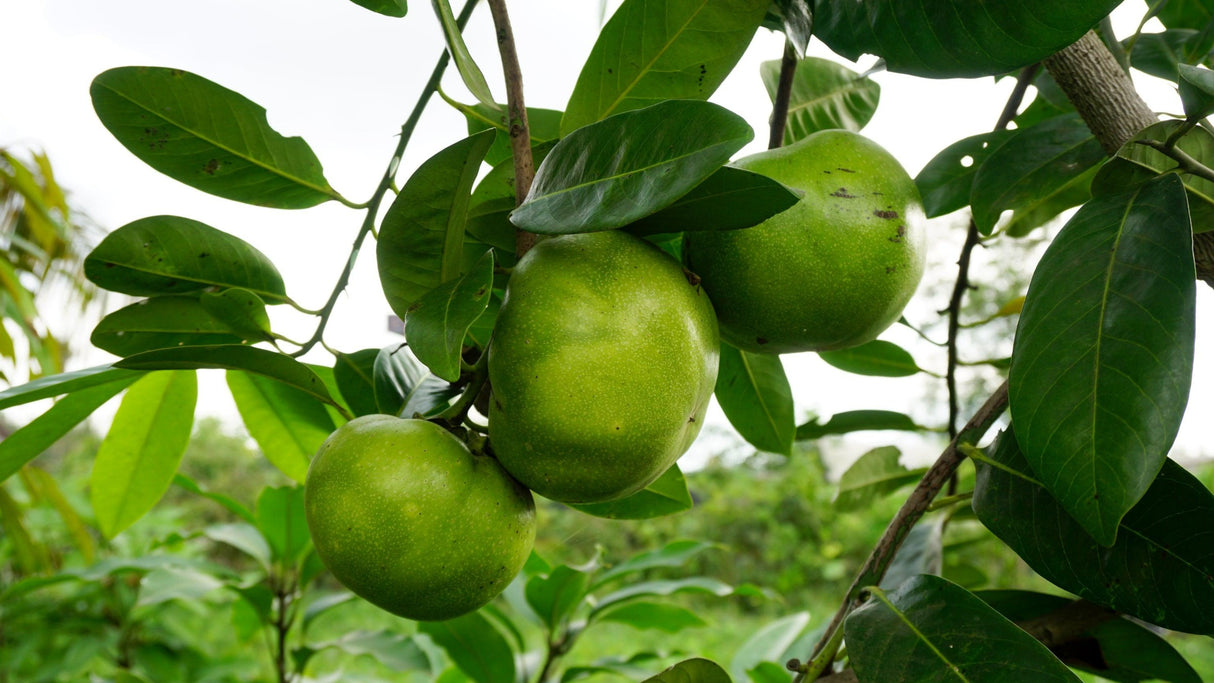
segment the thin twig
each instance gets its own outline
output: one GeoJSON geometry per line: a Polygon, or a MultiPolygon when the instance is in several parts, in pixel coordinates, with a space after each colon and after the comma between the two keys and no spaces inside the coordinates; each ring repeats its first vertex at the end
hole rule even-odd
{"type": "MultiPolygon", "coordinates": [[[[523,90],[522,75],[505,0],[488,0],[497,35],[498,48],[502,63],[506,86],[510,136],[515,175],[515,189],[516,205],[521,204],[529,192],[535,172],[530,143],[530,134],[523,90]]],[[[521,257],[536,243],[536,234],[516,229],[516,255],[521,257]]]]}
{"type": "Polygon", "coordinates": [[[770,126],[769,149],[776,149],[783,145],[788,118],[792,87],[798,62],[795,48],[790,40],[786,40],[780,68],[777,90],[774,98],[770,126]]]}

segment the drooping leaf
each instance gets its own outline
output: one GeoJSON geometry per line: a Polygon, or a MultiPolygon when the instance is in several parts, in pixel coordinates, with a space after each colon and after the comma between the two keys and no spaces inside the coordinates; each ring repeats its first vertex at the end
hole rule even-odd
{"type": "Polygon", "coordinates": [[[304,483],[311,458],[335,427],[323,404],[312,395],[293,387],[259,375],[229,370],[226,375],[229,388],[245,426],[267,459],[295,482],[304,483]]]}
{"type": "Polygon", "coordinates": [[[683,661],[653,677],[645,679],[645,683],[731,683],[731,679],[723,669],[712,661],[700,657],[683,661]]]}
{"type": "MultiPolygon", "coordinates": [[[[467,133],[471,135],[491,128],[496,131],[494,142],[485,156],[484,161],[494,167],[506,162],[512,163],[509,115],[507,105],[497,104],[493,109],[482,104],[466,105],[458,104],[454,105],[463,113],[467,121],[467,133]]],[[[527,107],[528,130],[533,151],[536,146],[558,139],[560,135],[560,124],[562,112],[553,110],[527,107]]]]}
{"type": "Polygon", "coordinates": [[[106,538],[113,538],[147,513],[169,488],[190,436],[197,393],[197,380],[194,372],[154,372],[143,377],[130,386],[97,453],[90,478],[91,500],[99,527],[106,538]]]}
{"type": "Polygon", "coordinates": [[[592,574],[579,568],[560,564],[545,575],[536,575],[526,579],[525,596],[528,604],[551,632],[557,632],[565,621],[570,618],[585,596],[592,574]]]}
{"type": "Polygon", "coordinates": [[[921,431],[926,429],[919,425],[908,415],[892,411],[878,410],[857,410],[837,413],[823,423],[816,417],[796,428],[795,437],[797,441],[818,439],[824,436],[845,434],[856,431],[875,430],[921,431]]]}
{"type": "Polygon", "coordinates": [[[944,579],[928,575],[922,575],[904,583],[901,588],[887,595],[875,589],[869,602],[849,614],[844,626],[849,655],[860,681],[896,680],[912,683],[955,681],[1062,681],[1078,683],[1079,679],[1044,646],[971,593],[944,579]]]}
{"type": "Polygon", "coordinates": [[[481,71],[469,51],[448,0],[430,0],[442,27],[448,50],[466,87],[485,106],[491,108],[498,106],[481,71]]]}
{"type": "Polygon", "coordinates": [[[340,353],[335,357],[334,376],[341,396],[349,405],[355,417],[379,412],[374,393],[374,365],[380,349],[363,349],[349,354],[340,353]]]}
{"type": "Polygon", "coordinates": [[[670,568],[683,566],[692,558],[707,550],[720,547],[715,544],[697,540],[676,540],[659,549],[642,552],[628,559],[601,571],[596,575],[591,590],[596,589],[613,581],[647,570],[662,567],[670,568]]]}
{"type": "MultiPolygon", "coordinates": [[[[820,130],[841,129],[859,132],[873,116],[879,100],[880,86],[874,81],[834,61],[807,56],[797,63],[791,90],[787,120],[783,144],[790,144],[820,130]]],[[[760,73],[769,96],[774,102],[778,86],[781,60],[762,62],[760,73]]]]}
{"type": "Polygon", "coordinates": [[[120,67],[105,71],[94,79],[90,91],[96,115],[121,144],[151,167],[192,187],[225,198],[261,206],[290,209],[311,207],[338,196],[325,178],[318,158],[302,138],[285,138],[269,126],[264,108],[235,92],[188,71],[158,67],[120,67]]]}
{"type": "Polygon", "coordinates": [[[676,463],[648,486],[640,491],[620,499],[600,503],[574,504],[569,506],[590,515],[612,519],[646,519],[673,514],[691,509],[693,504],[683,474],[676,463]]]}
{"type": "Polygon", "coordinates": [[[865,52],[883,58],[891,71],[936,78],[971,77],[1006,73],[1040,60],[1075,42],[1119,4],[1119,0],[1024,0],[1012,3],[975,3],[964,0],[940,0],[934,3],[911,3],[900,0],[864,0],[841,2],[814,0],[814,34],[837,53],[855,62],[865,52]]]}
{"type": "Polygon", "coordinates": [[[796,204],[799,196],[784,185],[763,175],[724,165],[698,185],[664,209],[631,223],[624,228],[627,232],[643,236],[666,233],[705,230],[725,230],[742,229],[756,225],[796,204]]]}
{"type": "Polygon", "coordinates": [[[423,622],[418,625],[418,629],[433,639],[466,676],[479,683],[515,683],[516,677],[513,653],[509,644],[499,630],[479,612],[473,612],[454,619],[438,622],[423,622]]]}
{"type": "Polygon", "coordinates": [[[596,618],[600,621],[607,621],[625,624],[639,630],[657,630],[673,634],[689,628],[695,628],[707,626],[706,622],[693,611],[687,608],[669,604],[645,602],[632,602],[601,614],[596,618]]]}
{"type": "Polygon", "coordinates": [[[922,198],[925,214],[930,218],[947,214],[960,209],[970,204],[975,175],[985,159],[996,149],[1014,135],[1014,131],[1001,130],[967,137],[950,145],[936,155],[916,176],[915,181],[922,198]]]}
{"type": "Polygon", "coordinates": [[[669,100],[638,110],[628,111],[579,129],[558,141],[539,167],[527,198],[509,217],[517,227],[541,234],[566,234],[619,228],[669,206],[717,171],[731,156],[753,138],[753,131],[742,118],[715,104],[691,100],[669,100]]]}
{"type": "Polygon", "coordinates": [[[1036,572],[1059,587],[1095,603],[1171,629],[1214,635],[1214,613],[1204,607],[1214,601],[1214,496],[1199,480],[1168,459],[1144,496],[1122,520],[1115,544],[1107,548],[1096,542],[1037,480],[1017,442],[1018,426],[1003,433],[987,457],[992,463],[979,463],[972,507],[984,525],[1016,552],[1036,572]]]}
{"type": "Polygon", "coordinates": [[[863,508],[904,486],[915,483],[926,473],[926,468],[909,469],[898,463],[901,453],[896,446],[884,446],[870,450],[854,462],[844,473],[839,480],[838,489],[834,504],[837,509],[845,511],[863,508]]]}
{"type": "Polygon", "coordinates": [[[119,356],[127,356],[153,349],[202,345],[239,344],[246,340],[244,336],[210,314],[202,305],[199,299],[191,296],[171,295],[150,298],[125,307],[104,317],[94,329],[90,339],[94,346],[119,356]]]}
{"type": "Polygon", "coordinates": [[[851,373],[870,376],[889,377],[904,377],[916,374],[921,370],[909,352],[894,343],[882,340],[874,340],[855,347],[833,351],[821,351],[819,357],[832,366],[851,373]]]}
{"type": "Polygon", "coordinates": [[[360,6],[377,13],[387,16],[398,18],[406,16],[407,12],[407,0],[350,0],[360,6]]]}
{"type": "Polygon", "coordinates": [[[299,486],[285,486],[281,487],[268,487],[262,490],[256,502],[256,526],[268,543],[275,558],[290,563],[296,562],[310,547],[310,537],[305,516],[303,487],[299,486]]]}
{"type": "Polygon", "coordinates": [[[706,100],[732,70],[750,43],[770,4],[770,0],[626,0],[603,28],[579,76],[561,123],[561,135],[566,136],[579,128],[619,113],[648,106],[669,99],[706,100]]]}
{"type": "Polygon", "coordinates": [[[1053,241],[1033,274],[1017,330],[1010,371],[1010,410],[1024,451],[1038,477],[1085,529],[1105,546],[1113,545],[1120,519],[1141,497],[1161,467],[1178,429],[1188,397],[1194,344],[1195,292],[1191,237],[1184,190],[1178,178],[1168,175],[1144,184],[1129,193],[1097,198],[1086,204],[1053,241]]]}
{"type": "Polygon", "coordinates": [[[779,356],[753,353],[738,349],[723,342],[721,348],[718,379],[714,391],[719,404],[732,425],[745,440],[761,450],[788,455],[791,451],[796,427],[791,389],[779,356]]]}
{"type": "Polygon", "coordinates": [[[381,283],[392,310],[403,319],[416,301],[435,287],[460,275],[465,225],[470,191],[485,153],[494,139],[493,131],[485,131],[464,139],[444,149],[423,163],[408,180],[384,216],[377,244],[377,258],[381,283]]]}
{"type": "Polygon", "coordinates": [[[494,261],[492,251],[487,251],[464,276],[445,282],[424,295],[411,306],[405,320],[405,336],[414,355],[438,377],[452,383],[460,377],[460,362],[466,334],[471,325],[485,312],[492,294],[494,261]]]}
{"type": "Polygon", "coordinates": [[[283,303],[286,299],[282,278],[271,261],[262,253],[243,240],[194,220],[176,216],[154,216],[137,220],[121,227],[107,235],[85,260],[84,271],[89,280],[104,289],[139,296],[188,293],[215,287],[240,287],[254,292],[269,304],[283,303]]]}

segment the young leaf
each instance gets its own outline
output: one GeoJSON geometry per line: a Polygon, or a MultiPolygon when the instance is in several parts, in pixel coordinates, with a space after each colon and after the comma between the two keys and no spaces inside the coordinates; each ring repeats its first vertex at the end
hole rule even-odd
{"type": "Polygon", "coordinates": [[[835,351],[824,351],[819,353],[819,357],[830,365],[850,373],[872,376],[887,377],[904,377],[914,375],[921,371],[909,352],[891,342],[880,340],[874,340],[858,346],[835,351]]]}
{"type": "Polygon", "coordinates": [[[717,383],[715,389],[717,400],[729,421],[743,438],[760,450],[787,455],[791,453],[795,430],[794,407],[790,386],[779,356],[759,354],[741,350],[722,342],[717,383]]]}
{"type": "Polygon", "coordinates": [[[406,16],[407,12],[407,0],[350,0],[360,6],[380,14],[396,18],[400,18],[406,16]]]}
{"type": "Polygon", "coordinates": [[[556,633],[564,622],[570,618],[585,596],[591,577],[589,572],[565,565],[560,565],[545,575],[536,575],[529,578],[526,583],[525,592],[527,603],[551,632],[556,633]]]}
{"type": "Polygon", "coordinates": [[[271,261],[262,253],[243,240],[194,220],[176,216],[154,216],[137,220],[121,227],[107,235],[85,260],[84,273],[94,284],[112,291],[139,296],[188,293],[215,287],[239,287],[252,291],[272,305],[287,300],[282,278],[271,261]]]}
{"type": "Polygon", "coordinates": [[[298,486],[293,487],[267,487],[259,494],[256,505],[256,526],[268,543],[275,559],[294,564],[311,546],[305,515],[303,487],[298,486]]]}
{"type": "Polygon", "coordinates": [[[723,669],[709,659],[695,658],[683,661],[664,671],[656,676],[646,679],[644,683],[731,683],[731,679],[723,669]]]}
{"type": "Polygon", "coordinates": [[[190,437],[197,391],[195,372],[151,372],[130,386],[123,399],[106,436],[99,447],[90,478],[91,500],[99,527],[106,538],[112,538],[135,522],[153,507],[169,487],[190,437]]]}
{"type": "Polygon", "coordinates": [[[856,431],[879,430],[923,431],[925,428],[917,424],[910,416],[897,412],[881,410],[857,410],[837,413],[823,423],[816,417],[796,428],[795,437],[797,441],[818,439],[824,436],[845,434],[856,431]]]}
{"type": "Polygon", "coordinates": [[[655,481],[640,491],[620,499],[600,503],[572,504],[571,507],[589,515],[612,519],[647,519],[673,514],[691,509],[693,504],[683,474],[675,463],[655,481]]]}
{"type": "Polygon", "coordinates": [[[294,387],[258,375],[229,370],[226,375],[228,385],[244,424],[268,460],[291,479],[302,484],[305,479],[311,457],[335,427],[323,404],[313,396],[294,387]]]}
{"type": "Polygon", "coordinates": [[[460,275],[466,217],[470,191],[485,153],[494,139],[493,131],[484,131],[451,145],[424,162],[409,179],[385,214],[377,243],[377,259],[381,283],[392,310],[403,319],[416,301],[435,287],[460,275]]]}
{"type": "Polygon", "coordinates": [[[614,229],[633,222],[669,206],[717,171],[731,156],[753,138],[753,129],[735,114],[715,104],[690,100],[668,100],[640,110],[622,113],[569,134],[556,144],[537,170],[533,184],[523,204],[510,214],[510,220],[519,228],[542,234],[566,234],[614,229]]]}
{"type": "Polygon", "coordinates": [[[860,509],[904,486],[917,482],[926,471],[926,467],[910,470],[899,464],[900,450],[893,446],[882,446],[869,451],[856,460],[844,473],[839,480],[838,491],[834,503],[837,510],[846,511],[860,509]]]}
{"type": "Polygon", "coordinates": [[[664,233],[701,230],[731,230],[752,227],[795,205],[799,198],[798,194],[776,181],[763,175],[724,165],[668,207],[632,223],[623,228],[629,233],[644,236],[664,233]]]}
{"type": "Polygon", "coordinates": [[[337,353],[334,368],[334,377],[342,398],[348,403],[355,417],[379,412],[374,393],[374,368],[380,349],[363,349],[350,354],[337,353]]]}
{"type": "Polygon", "coordinates": [[[154,349],[184,346],[227,344],[240,344],[246,340],[244,336],[210,314],[196,297],[172,295],[150,298],[125,307],[104,317],[94,329],[90,339],[94,346],[119,356],[127,356],[154,349]]]}
{"type": "Polygon", "coordinates": [[[582,127],[618,113],[651,105],[667,99],[706,100],[731,71],[746,49],[763,19],[772,0],[626,0],[603,28],[578,78],[561,123],[561,135],[565,136],[582,127]]]}
{"type": "Polygon", "coordinates": [[[516,679],[514,656],[510,646],[501,632],[479,612],[473,612],[454,619],[438,622],[421,622],[418,626],[419,631],[431,637],[447,654],[463,673],[478,683],[515,683],[516,679]]]}
{"type": "Polygon", "coordinates": [[[192,187],[225,198],[261,206],[291,209],[311,207],[339,196],[324,177],[321,164],[307,143],[298,137],[285,138],[268,125],[265,109],[239,94],[195,74],[178,69],[155,67],[118,67],[96,76],[89,91],[97,114],[105,126],[124,147],[153,168],[192,187]]]}
{"type": "Polygon", "coordinates": [[[1073,217],[1047,250],[1032,277],[1016,335],[1010,371],[1010,408],[1023,449],[1038,477],[1080,524],[1103,545],[1112,546],[1122,517],[1144,493],[1164,461],[1184,412],[1192,371],[1195,307],[1194,262],[1185,196],[1180,180],[1171,174],[1142,185],[1130,193],[1093,199],[1073,217]]]}
{"type": "Polygon", "coordinates": [[[414,355],[438,377],[452,383],[460,377],[460,362],[466,334],[471,325],[485,312],[492,294],[494,260],[492,251],[487,251],[463,277],[445,282],[424,295],[411,306],[405,320],[405,336],[414,355]]]}
{"type": "Polygon", "coordinates": [[[440,21],[448,49],[465,84],[471,93],[486,107],[493,108],[497,106],[485,78],[469,52],[448,0],[431,0],[434,10],[440,21]]]}
{"type": "MultiPolygon", "coordinates": [[[[836,62],[822,58],[807,57],[797,62],[789,103],[788,116],[783,144],[790,144],[820,130],[841,129],[859,132],[873,116],[879,100],[880,86],[869,78],[856,73],[836,62]]],[[[774,102],[779,80],[781,60],[762,62],[760,74],[769,96],[774,102]]]]}
{"type": "Polygon", "coordinates": [[[929,219],[961,209],[970,204],[975,175],[987,157],[1014,135],[1015,131],[1000,130],[968,137],[953,143],[937,154],[916,176],[915,181],[922,198],[924,210],[929,219]]]}
{"type": "Polygon", "coordinates": [[[902,588],[888,595],[876,588],[867,603],[849,614],[844,626],[849,655],[860,680],[896,680],[910,683],[951,680],[964,681],[1006,680],[1079,682],[1078,678],[1043,645],[969,592],[939,577],[922,575],[903,584],[902,588]]]}

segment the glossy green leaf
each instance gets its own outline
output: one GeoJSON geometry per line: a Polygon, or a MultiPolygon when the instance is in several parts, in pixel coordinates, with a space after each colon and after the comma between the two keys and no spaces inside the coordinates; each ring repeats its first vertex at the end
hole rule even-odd
{"type": "Polygon", "coordinates": [[[597,617],[597,621],[607,621],[625,624],[639,630],[655,630],[673,634],[689,628],[697,628],[709,625],[693,611],[683,607],[663,603],[635,602],[629,603],[601,614],[597,617]]]}
{"type": "MultiPolygon", "coordinates": [[[[783,144],[788,145],[820,130],[843,129],[858,132],[869,122],[876,110],[880,94],[880,86],[870,78],[857,73],[834,61],[807,56],[797,63],[791,90],[787,120],[783,144]]],[[[762,62],[760,73],[770,99],[774,102],[778,86],[781,60],[762,62]]]]}
{"type": "Polygon", "coordinates": [[[264,570],[269,572],[273,561],[271,548],[259,530],[250,523],[236,523],[213,525],[203,530],[203,534],[210,540],[230,546],[257,560],[264,570]]]}
{"type": "Polygon", "coordinates": [[[880,584],[881,588],[888,591],[897,589],[905,582],[924,574],[939,576],[943,569],[943,544],[944,518],[940,515],[921,521],[912,528],[898,549],[880,584]]]}
{"type": "MultiPolygon", "coordinates": [[[[767,623],[761,627],[743,643],[739,646],[730,664],[730,671],[736,681],[744,681],[749,673],[764,662],[778,662],[782,665],[788,659],[784,656],[810,625],[810,614],[806,612],[796,612],[767,623]]],[[[783,683],[791,680],[791,674],[787,674],[783,679],[783,683]]],[[[805,653],[798,653],[797,656],[803,657],[805,653]]]]}
{"type": "Polygon", "coordinates": [[[256,526],[268,543],[275,559],[294,564],[310,547],[310,537],[306,521],[304,505],[304,494],[302,486],[268,487],[262,490],[257,499],[255,512],[256,526]]]}
{"type": "Polygon", "coordinates": [[[1063,211],[1082,204],[1092,197],[1091,184],[1102,166],[1093,166],[1083,173],[1074,177],[1058,186],[1047,196],[1041,197],[1030,205],[1015,211],[1003,228],[1010,237],[1024,237],[1037,228],[1041,227],[1059,216],[1063,211]]]}
{"type": "Polygon", "coordinates": [[[273,339],[269,318],[263,300],[250,290],[239,288],[229,288],[216,292],[204,291],[199,299],[202,308],[243,338],[252,341],[269,341],[273,339]]]}
{"type": "Polygon", "coordinates": [[[185,490],[213,501],[219,504],[237,517],[251,524],[255,521],[253,513],[243,504],[224,494],[209,491],[200,486],[197,482],[185,475],[178,473],[173,477],[173,484],[185,490]]]}
{"type": "Polygon", "coordinates": [[[90,89],[94,109],[106,128],[132,153],[153,168],[192,187],[225,198],[261,206],[290,209],[311,207],[338,196],[323,175],[321,164],[307,143],[299,137],[285,138],[268,125],[265,109],[243,96],[195,74],[183,70],[158,67],[120,67],[105,71],[94,79],[90,89]]]}
{"type": "Polygon", "coordinates": [[[372,380],[379,414],[399,415],[409,395],[425,378],[430,372],[416,360],[405,344],[398,344],[383,348],[378,352],[374,362],[372,380]]]}
{"type": "Polygon", "coordinates": [[[442,27],[448,50],[466,87],[484,106],[492,108],[497,106],[484,76],[469,51],[448,0],[430,0],[442,27]]]}
{"type": "Polygon", "coordinates": [[[1105,160],[1105,152],[1077,113],[1053,118],[1036,125],[1016,130],[1007,140],[988,155],[974,175],[971,198],[974,220],[982,234],[989,234],[999,219],[1002,212],[1007,210],[1024,211],[1030,210],[1054,198],[1072,181],[1105,160]]]}
{"type": "Polygon", "coordinates": [[[381,285],[394,312],[403,319],[413,304],[431,289],[460,275],[466,217],[470,191],[485,153],[495,137],[490,130],[464,139],[444,149],[423,163],[408,180],[384,216],[377,243],[377,256],[381,285]]]}
{"type": "Polygon", "coordinates": [[[429,368],[439,378],[452,382],[460,378],[460,362],[467,330],[485,312],[492,294],[494,261],[492,251],[487,251],[464,276],[445,282],[424,295],[411,306],[405,319],[405,337],[415,357],[429,368]]]}
{"type": "Polygon", "coordinates": [[[833,351],[821,351],[818,356],[830,365],[847,372],[868,376],[891,377],[904,377],[916,374],[921,370],[909,352],[894,343],[882,340],[874,340],[855,347],[833,351]]]}
{"type": "Polygon", "coordinates": [[[982,522],[1042,577],[1075,595],[1166,628],[1214,635],[1214,613],[1206,607],[1214,602],[1214,495],[1196,478],[1168,459],[1144,496],[1122,520],[1113,547],[1100,546],[1036,479],[1017,441],[1019,425],[1016,432],[1005,431],[987,457],[992,463],[979,463],[972,507],[982,522]]]}
{"type": "Polygon", "coordinates": [[[349,354],[340,353],[335,357],[334,374],[340,394],[350,407],[355,417],[379,412],[374,391],[374,365],[380,349],[363,349],[349,354]]]}
{"type": "Polygon", "coordinates": [[[60,399],[43,414],[0,440],[0,483],[5,480],[43,452],[65,434],[89,416],[98,408],[134,382],[138,375],[128,375],[118,380],[82,389],[60,399]]]}
{"type": "Polygon", "coordinates": [[[526,582],[525,595],[528,604],[550,631],[555,633],[581,603],[585,596],[592,575],[587,571],[561,564],[544,575],[531,576],[526,582]]]}
{"type": "Polygon", "coordinates": [[[692,593],[722,597],[738,594],[756,597],[766,597],[768,593],[749,585],[734,587],[715,579],[699,576],[678,579],[646,581],[629,585],[602,596],[590,613],[591,620],[615,605],[647,597],[663,597],[677,594],[692,593]]]}
{"type": "Polygon", "coordinates": [[[853,463],[840,478],[834,504],[837,509],[845,511],[864,508],[904,486],[917,483],[926,471],[926,468],[909,469],[898,463],[902,453],[895,446],[883,446],[868,451],[853,463]]]}
{"type": "Polygon", "coordinates": [[[194,372],[157,372],[148,374],[131,385],[123,399],[106,436],[98,448],[90,479],[91,501],[100,530],[108,538],[113,538],[147,513],[169,488],[190,436],[197,393],[197,380],[194,372]]]}
{"type": "Polygon", "coordinates": [[[590,515],[612,519],[647,519],[673,514],[691,509],[693,504],[683,474],[675,463],[655,481],[640,491],[620,499],[600,503],[574,504],[569,506],[590,515]]]}
{"type": "Polygon", "coordinates": [[[722,342],[717,383],[714,390],[717,400],[729,421],[744,439],[760,450],[788,455],[791,451],[795,430],[794,406],[790,386],[779,355],[750,353],[722,342]]]}
{"type": "Polygon", "coordinates": [[[654,677],[645,679],[645,683],[731,683],[731,679],[722,668],[710,660],[699,658],[684,660],[654,677]]]}
{"type": "Polygon", "coordinates": [[[844,630],[850,658],[860,681],[898,680],[907,683],[922,683],[940,681],[1036,681],[1062,681],[1078,683],[1079,679],[1044,646],[971,593],[939,577],[922,575],[903,584],[901,588],[889,594],[875,590],[867,603],[851,613],[845,622],[844,630]]]}
{"type": "Polygon", "coordinates": [[[1178,80],[1178,65],[1186,60],[1187,45],[1198,35],[1198,31],[1191,29],[1169,29],[1160,33],[1143,33],[1138,35],[1129,56],[1133,67],[1153,76],[1174,82],[1178,80]]]}
{"type": "Polygon", "coordinates": [[[85,260],[84,271],[87,278],[104,289],[139,296],[188,293],[215,287],[239,287],[252,291],[269,303],[282,303],[287,299],[282,278],[271,261],[262,253],[243,240],[194,220],[176,216],[152,216],[129,223],[108,234],[85,260]]]}
{"type": "Polygon", "coordinates": [[[673,568],[683,566],[694,557],[707,550],[720,547],[715,544],[696,540],[676,540],[659,549],[642,552],[613,566],[608,567],[597,574],[591,589],[593,590],[609,583],[640,572],[657,568],[673,568]]]}
{"type": "Polygon", "coordinates": [[[1121,0],[1026,0],[1004,3],[976,3],[965,0],[939,0],[933,3],[915,3],[902,0],[815,0],[814,34],[835,52],[853,61],[867,53],[883,58],[891,71],[936,78],[971,77],[1006,73],[1040,60],[1075,42],[1119,4],[1121,0]]]}
{"type": "Polygon", "coordinates": [[[396,18],[400,18],[406,16],[407,12],[407,0],[350,0],[360,6],[380,14],[396,18]]]}
{"type": "Polygon", "coordinates": [[[1201,29],[1214,21],[1214,5],[1208,0],[1170,0],[1159,4],[1156,16],[1167,28],[1178,28],[1201,29]]]}
{"type": "Polygon", "coordinates": [[[121,369],[107,364],[70,372],[52,375],[0,391],[0,410],[42,399],[49,398],[79,391],[104,384],[138,378],[143,372],[121,369]]]}
{"type": "Polygon", "coordinates": [[[1093,199],[1072,218],[1045,252],[1030,283],[1015,339],[1009,381],[1010,411],[1025,452],[1037,476],[1089,533],[1104,545],[1113,545],[1120,519],[1144,493],[1164,461],[1184,413],[1192,370],[1195,318],[1193,253],[1184,191],[1179,179],[1171,175],[1144,184],[1130,193],[1093,199]]]}
{"type": "Polygon", "coordinates": [[[750,43],[770,4],[769,0],[625,0],[603,28],[578,78],[561,123],[562,137],[577,129],[618,113],[649,106],[668,99],[706,100],[732,70],[750,43]]]}
{"type": "Polygon", "coordinates": [[[226,374],[227,382],[237,408],[248,431],[268,460],[281,471],[296,482],[304,483],[311,458],[335,427],[323,404],[312,395],[293,387],[259,375],[229,370],[226,374]]]}
{"type": "Polygon", "coordinates": [[[1014,135],[1014,131],[994,131],[965,138],[950,145],[936,155],[916,176],[915,181],[922,198],[925,214],[930,218],[947,214],[965,207],[970,204],[975,175],[985,159],[996,149],[1014,135]]]}
{"type": "Polygon", "coordinates": [[[753,131],[742,118],[715,104],[689,100],[670,100],[639,110],[625,112],[575,131],[558,142],[537,169],[528,197],[509,217],[519,228],[542,234],[567,234],[619,228],[665,208],[708,178],[753,138],[753,131]]]}
{"type": "Polygon", "coordinates": [[[210,314],[195,296],[158,296],[129,305],[104,317],[93,330],[90,340],[94,346],[119,356],[127,356],[155,349],[187,346],[229,344],[240,344],[245,340],[244,336],[210,314]]]}
{"type": "Polygon", "coordinates": [[[333,649],[353,657],[364,655],[372,657],[375,661],[393,671],[417,671],[436,674],[436,663],[419,643],[416,637],[387,630],[370,631],[358,630],[344,634],[339,638],[311,644],[308,646],[318,651],[333,649]]]}
{"type": "MultiPolygon", "coordinates": [[[[483,104],[467,105],[457,103],[453,105],[464,115],[467,121],[467,131],[470,135],[489,129],[496,130],[494,142],[485,156],[485,162],[495,167],[505,162],[512,162],[509,116],[506,105],[498,104],[491,108],[483,104]]],[[[532,147],[558,139],[560,135],[560,124],[562,112],[553,110],[527,107],[528,131],[532,147]]]]}
{"type": "Polygon", "coordinates": [[[418,624],[418,630],[432,638],[465,675],[478,683],[515,683],[516,679],[514,656],[510,646],[500,631],[479,612],[473,612],[457,618],[440,622],[423,622],[418,624]]]}
{"type": "Polygon", "coordinates": [[[926,429],[919,425],[908,415],[892,411],[878,410],[857,410],[838,413],[832,416],[824,423],[815,417],[796,428],[795,437],[797,441],[817,439],[826,436],[846,434],[857,431],[878,430],[921,431],[926,429]]]}
{"type": "Polygon", "coordinates": [[[1181,63],[1178,67],[1179,75],[1179,92],[1185,113],[1190,120],[1200,120],[1214,112],[1214,72],[1209,69],[1181,63]]]}
{"type": "Polygon", "coordinates": [[[799,200],[798,194],[776,181],[763,175],[727,166],[723,166],[668,207],[624,227],[627,232],[642,236],[675,232],[742,229],[754,226],[791,207],[799,200]]]}

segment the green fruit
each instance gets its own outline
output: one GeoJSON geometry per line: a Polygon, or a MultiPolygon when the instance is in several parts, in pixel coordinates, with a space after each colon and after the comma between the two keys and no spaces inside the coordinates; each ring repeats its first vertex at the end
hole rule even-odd
{"type": "Polygon", "coordinates": [[[719,341],[716,319],[707,298],[674,260],[646,241],[622,232],[610,231],[560,237],[542,241],[519,262],[511,276],[490,346],[488,366],[493,395],[489,416],[490,442],[499,461],[515,478],[544,497],[567,503],[601,502],[628,496],[653,482],[685,452],[699,431],[717,376],[719,341]]]}
{"type": "Polygon", "coordinates": [[[898,319],[921,279],[925,255],[924,215],[916,185],[896,160],[877,144],[857,134],[840,130],[818,132],[792,145],[756,154],[736,162],[737,167],[767,175],[805,194],[795,206],[752,228],[732,231],[687,232],[685,251],[690,269],[700,276],[718,314],[722,337],[734,346],[754,352],[778,353],[842,349],[871,341],[898,319]]]}
{"type": "Polygon", "coordinates": [[[535,535],[535,510],[531,494],[506,474],[492,457],[473,455],[461,441],[434,423],[369,414],[346,423],[326,439],[310,465],[304,494],[307,522],[316,551],[327,568],[345,587],[385,610],[415,620],[446,620],[479,608],[501,592],[518,573],[529,554],[535,535]]]}

